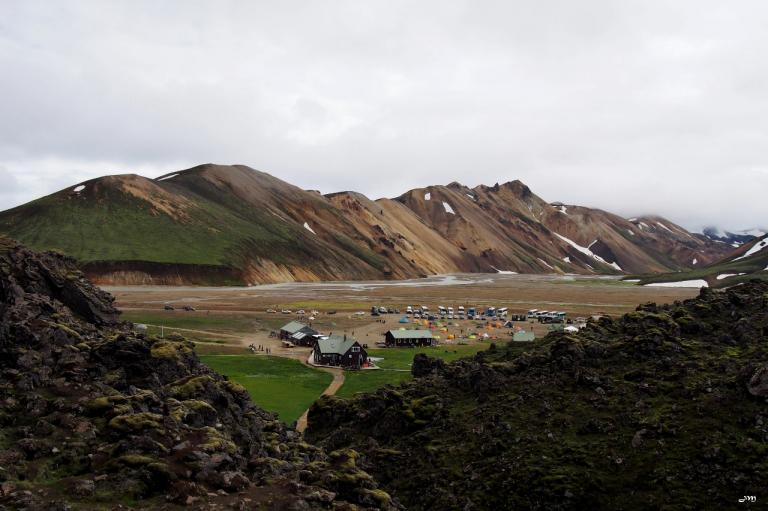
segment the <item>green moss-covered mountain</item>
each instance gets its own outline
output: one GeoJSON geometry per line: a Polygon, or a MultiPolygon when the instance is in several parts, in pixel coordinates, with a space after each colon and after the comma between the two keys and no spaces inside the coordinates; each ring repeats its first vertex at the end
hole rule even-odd
{"type": "Polygon", "coordinates": [[[689,269],[693,257],[705,263],[721,259],[732,247],[691,233],[667,220],[656,218],[632,222],[596,209],[549,204],[518,181],[487,187],[468,188],[457,183],[411,191],[395,199],[372,200],[351,191],[325,195],[300,188],[248,167],[206,164],[151,180],[131,173],[94,179],[0,213],[0,232],[39,250],[56,250],[76,258],[89,277],[102,284],[242,284],[295,281],[413,278],[434,273],[515,271],[523,273],[560,272],[588,273],[659,272],[689,269]]]}
{"type": "Polygon", "coordinates": [[[70,260],[54,254],[37,254],[0,237],[0,510],[220,509],[394,509],[399,508],[356,463],[357,454],[350,450],[328,452],[304,442],[297,432],[284,426],[274,415],[255,406],[244,389],[200,363],[190,343],[181,338],[158,338],[132,332],[128,324],[120,323],[110,295],[89,284],[70,260]]]}
{"type": "Polygon", "coordinates": [[[752,495],[764,500],[768,485],[768,282],[753,281],[722,291],[704,289],[698,298],[668,305],[647,304],[616,320],[605,318],[574,335],[555,333],[532,345],[512,343],[448,365],[424,356],[415,357],[412,382],[347,399],[323,397],[309,412],[308,438],[328,448],[354,448],[361,453],[360,463],[409,509],[672,510],[742,509],[739,498],[752,495]]]}
{"type": "Polygon", "coordinates": [[[709,287],[718,288],[728,287],[755,279],[768,281],[768,234],[748,242],[726,257],[714,263],[701,268],[684,271],[643,276],[640,280],[640,284],[667,282],[676,282],[690,280],[704,280],[709,287]]]}

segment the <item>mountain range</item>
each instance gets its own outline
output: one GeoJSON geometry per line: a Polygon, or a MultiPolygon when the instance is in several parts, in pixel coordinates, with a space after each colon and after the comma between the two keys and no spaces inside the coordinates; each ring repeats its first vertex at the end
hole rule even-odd
{"type": "Polygon", "coordinates": [[[456,182],[411,190],[398,197],[373,200],[352,190],[328,194],[303,189],[246,166],[206,164],[152,179],[133,174],[113,175],[90,180],[0,213],[0,232],[39,250],[55,250],[76,258],[87,275],[100,284],[250,284],[297,281],[417,278],[429,274],[463,272],[573,273],[582,274],[645,274],[684,271],[714,263],[729,255],[735,247],[704,235],[693,233],[661,217],[650,216],[626,219],[599,209],[544,201],[520,181],[471,188],[456,182]]]}

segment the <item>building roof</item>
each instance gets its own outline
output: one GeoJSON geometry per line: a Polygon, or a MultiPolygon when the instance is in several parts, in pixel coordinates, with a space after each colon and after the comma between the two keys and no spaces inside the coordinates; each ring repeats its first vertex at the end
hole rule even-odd
{"type": "Polygon", "coordinates": [[[526,331],[519,331],[514,333],[513,337],[513,341],[524,342],[529,342],[535,340],[535,336],[534,332],[526,331]]]}
{"type": "Polygon", "coordinates": [[[294,333],[291,337],[297,340],[301,340],[302,339],[309,334],[306,333],[301,331],[294,333]]]}
{"type": "Polygon", "coordinates": [[[318,339],[316,346],[322,354],[345,354],[357,341],[350,336],[345,337],[340,335],[332,335],[325,339],[318,339]]]}
{"type": "Polygon", "coordinates": [[[429,330],[390,330],[388,333],[392,335],[393,338],[398,339],[420,339],[424,338],[431,339],[433,338],[432,332],[429,330]]]}
{"type": "Polygon", "coordinates": [[[298,321],[291,321],[282,327],[281,330],[292,334],[297,332],[303,328],[308,326],[298,321]]]}

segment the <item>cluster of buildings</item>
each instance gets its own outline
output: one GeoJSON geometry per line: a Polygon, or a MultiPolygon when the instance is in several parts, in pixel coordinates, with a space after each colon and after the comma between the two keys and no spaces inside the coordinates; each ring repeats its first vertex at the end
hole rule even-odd
{"type": "MultiPolygon", "coordinates": [[[[341,335],[337,334],[325,335],[317,331],[310,326],[298,321],[291,321],[282,327],[277,336],[289,346],[303,346],[312,348],[311,361],[316,365],[331,366],[349,369],[359,369],[370,368],[372,364],[368,357],[367,345],[362,345],[352,337],[345,334],[341,335]]],[[[385,342],[387,347],[413,347],[430,346],[435,342],[431,330],[391,330],[385,333],[385,342]]]]}

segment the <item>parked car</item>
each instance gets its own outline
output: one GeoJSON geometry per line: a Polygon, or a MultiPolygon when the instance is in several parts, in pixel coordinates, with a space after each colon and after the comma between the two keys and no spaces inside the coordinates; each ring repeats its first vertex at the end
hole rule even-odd
{"type": "Polygon", "coordinates": [[[390,314],[394,314],[395,312],[396,311],[392,308],[388,308],[387,312],[390,314]]]}
{"type": "Polygon", "coordinates": [[[333,315],[337,313],[337,311],[333,310],[329,311],[328,310],[327,314],[332,315],[333,315]]]}
{"type": "Polygon", "coordinates": [[[287,309],[284,309],[280,312],[283,314],[291,314],[292,311],[287,309]]]}
{"type": "Polygon", "coordinates": [[[305,311],[302,309],[301,309],[297,311],[297,314],[300,315],[305,315],[305,311]]]}
{"type": "Polygon", "coordinates": [[[164,310],[170,311],[171,310],[175,310],[173,306],[169,304],[167,304],[164,306],[164,310]]]}
{"type": "Polygon", "coordinates": [[[269,313],[273,314],[277,312],[275,309],[267,309],[266,312],[269,313]]]}
{"type": "Polygon", "coordinates": [[[193,306],[187,305],[186,304],[183,308],[183,310],[188,311],[194,311],[196,310],[193,306]]]}

